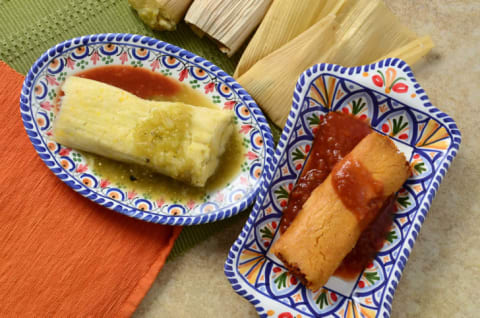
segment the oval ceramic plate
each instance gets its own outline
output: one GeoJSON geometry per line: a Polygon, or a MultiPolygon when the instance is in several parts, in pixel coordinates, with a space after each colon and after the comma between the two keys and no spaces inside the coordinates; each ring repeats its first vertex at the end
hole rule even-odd
{"type": "Polygon", "coordinates": [[[45,52],[34,64],[26,77],[22,90],[20,108],[25,128],[36,150],[47,166],[63,181],[80,194],[99,204],[118,212],[147,221],[173,225],[191,225],[212,222],[233,216],[252,203],[259,189],[266,164],[272,160],[274,146],[270,129],[262,113],[251,97],[227,74],[210,62],[188,51],[150,37],[128,34],[99,34],[76,38],[59,44],[45,52]],[[132,190],[110,182],[101,178],[92,171],[80,153],[55,143],[51,138],[52,125],[55,118],[54,101],[65,78],[78,72],[105,65],[128,65],[145,68],[176,79],[204,94],[220,108],[234,110],[236,128],[242,136],[246,155],[239,174],[224,188],[207,194],[202,200],[180,204],[159,199],[153,200],[136,193],[132,190]]]}
{"type": "Polygon", "coordinates": [[[274,159],[250,217],[241,234],[230,250],[225,266],[225,273],[236,292],[244,297],[254,305],[261,317],[389,317],[393,294],[421,226],[440,183],[458,149],[461,140],[460,133],[453,119],[432,106],[424,91],[416,81],[406,63],[397,59],[388,59],[374,64],[352,68],[345,68],[335,65],[325,64],[315,65],[302,74],[295,89],[292,110],[282,134],[274,159]],[[394,221],[384,245],[370,265],[352,281],[346,281],[333,276],[324,287],[314,292],[307,289],[288,273],[282,263],[268,250],[277,238],[282,209],[308,155],[316,128],[324,115],[330,111],[342,111],[368,121],[374,130],[390,137],[409,160],[412,174],[398,194],[394,221]]]}

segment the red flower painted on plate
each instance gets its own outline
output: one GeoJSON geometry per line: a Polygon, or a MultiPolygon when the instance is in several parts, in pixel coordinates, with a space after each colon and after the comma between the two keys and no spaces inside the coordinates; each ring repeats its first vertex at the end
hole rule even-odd
{"type": "Polygon", "coordinates": [[[287,201],[286,200],[282,200],[280,203],[281,207],[283,207],[287,206],[287,201]]]}
{"type": "Polygon", "coordinates": [[[75,63],[71,58],[67,58],[66,63],[67,67],[73,70],[75,65],[75,63]]]}
{"type": "Polygon", "coordinates": [[[241,176],[240,179],[240,183],[243,185],[248,185],[248,178],[244,177],[246,176],[241,176]]]}
{"type": "Polygon", "coordinates": [[[128,192],[127,193],[127,197],[128,199],[132,199],[138,194],[134,191],[130,191],[128,192]]]}
{"type": "Polygon", "coordinates": [[[358,287],[360,288],[364,288],[365,287],[365,283],[363,281],[359,281],[358,283],[358,287]]]}
{"type": "Polygon", "coordinates": [[[278,273],[281,272],[281,268],[279,267],[274,267],[273,270],[274,273],[278,273]]]}
{"type": "Polygon", "coordinates": [[[383,87],[384,83],[383,84],[383,79],[378,75],[374,75],[372,78],[372,80],[375,85],[379,87],[383,87]]]}
{"type": "Polygon", "coordinates": [[[253,160],[258,158],[258,155],[254,153],[251,151],[250,151],[246,154],[245,155],[249,160],[253,160]]]}
{"type": "Polygon", "coordinates": [[[273,221],[275,222],[272,222],[272,228],[275,229],[276,229],[277,225],[277,222],[273,221]]]}
{"type": "Polygon", "coordinates": [[[406,84],[402,83],[396,83],[392,88],[393,91],[397,93],[406,93],[408,90],[408,86],[406,84]]]}
{"type": "Polygon", "coordinates": [[[189,69],[185,68],[180,72],[179,79],[179,81],[183,81],[184,79],[188,78],[188,70],[189,69]]]}
{"type": "Polygon", "coordinates": [[[234,101],[228,101],[224,103],[224,109],[228,109],[229,110],[233,109],[234,105],[235,107],[236,102],[234,101]]]}
{"type": "Polygon", "coordinates": [[[195,201],[191,200],[189,200],[186,205],[189,209],[193,209],[195,205],[195,201]]]}
{"type": "Polygon", "coordinates": [[[404,140],[408,139],[408,134],[404,133],[405,134],[401,134],[398,138],[402,140],[404,140]]]}
{"type": "Polygon", "coordinates": [[[332,292],[330,295],[331,298],[335,303],[337,300],[338,299],[336,294],[332,292]]]}
{"type": "Polygon", "coordinates": [[[280,314],[279,313],[278,318],[294,318],[294,317],[291,313],[287,312],[284,312],[280,314]]]}
{"type": "Polygon", "coordinates": [[[204,87],[205,94],[207,94],[213,91],[213,90],[215,86],[216,85],[212,82],[211,82],[206,85],[204,87]]]}
{"type": "Polygon", "coordinates": [[[76,170],[77,172],[82,173],[86,171],[87,171],[88,167],[86,164],[82,164],[78,165],[78,166],[76,170]]]}
{"type": "Polygon", "coordinates": [[[47,131],[46,135],[47,133],[47,136],[52,136],[52,134],[53,134],[51,130],[47,131]]]}
{"type": "Polygon", "coordinates": [[[242,125],[240,131],[241,133],[246,134],[251,130],[252,126],[252,125],[245,124],[247,125],[242,125]]]}
{"type": "Polygon", "coordinates": [[[158,59],[155,59],[150,65],[152,69],[152,71],[155,71],[158,67],[159,69],[159,66],[160,64],[158,59]]]}
{"type": "Polygon", "coordinates": [[[158,207],[160,207],[164,205],[165,204],[165,200],[163,198],[158,200],[157,199],[156,203],[158,207]]]}
{"type": "Polygon", "coordinates": [[[60,156],[65,156],[69,155],[72,150],[73,149],[67,148],[62,148],[59,152],[60,156]]]}
{"type": "Polygon", "coordinates": [[[41,108],[48,110],[50,110],[55,106],[48,101],[45,101],[41,103],[40,104],[41,108]]]}
{"type": "Polygon", "coordinates": [[[120,56],[120,60],[122,63],[122,65],[128,61],[128,56],[127,52],[123,52],[120,56]]]}
{"type": "Polygon", "coordinates": [[[103,188],[107,187],[110,183],[111,182],[106,179],[102,179],[100,182],[100,187],[103,188]]]}
{"type": "Polygon", "coordinates": [[[96,64],[100,58],[97,52],[98,51],[94,51],[94,52],[91,57],[92,58],[90,58],[94,65],[96,65],[96,64]]]}
{"type": "Polygon", "coordinates": [[[215,200],[221,202],[223,202],[224,198],[224,194],[220,192],[221,193],[217,193],[216,197],[215,195],[215,200]]]}
{"type": "Polygon", "coordinates": [[[48,75],[47,74],[46,79],[48,84],[51,85],[56,85],[58,86],[59,84],[55,77],[48,75]]]}
{"type": "Polygon", "coordinates": [[[389,124],[383,124],[382,126],[382,130],[384,133],[388,133],[390,129],[391,128],[387,125],[389,124]]]}
{"type": "Polygon", "coordinates": [[[296,280],[295,276],[291,276],[290,280],[290,284],[293,285],[297,284],[297,280],[296,280]]]}

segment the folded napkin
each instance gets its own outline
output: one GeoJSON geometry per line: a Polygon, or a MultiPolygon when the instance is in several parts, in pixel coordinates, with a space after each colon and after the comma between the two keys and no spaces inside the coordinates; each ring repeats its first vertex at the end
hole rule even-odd
{"type": "Polygon", "coordinates": [[[0,60],[0,147],[1,151],[0,172],[0,316],[45,317],[122,317],[131,315],[154,281],[182,228],[147,223],[124,216],[101,207],[77,194],[52,174],[37,155],[24,130],[19,111],[19,98],[23,77],[0,60]]]}

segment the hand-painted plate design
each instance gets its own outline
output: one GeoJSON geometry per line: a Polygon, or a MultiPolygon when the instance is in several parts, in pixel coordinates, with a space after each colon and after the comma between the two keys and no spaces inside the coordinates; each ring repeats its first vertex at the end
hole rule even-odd
{"type": "Polygon", "coordinates": [[[25,79],[20,100],[20,109],[26,131],[39,155],[54,174],[80,194],[99,204],[118,212],[147,221],[164,224],[177,225],[191,225],[212,222],[230,217],[240,212],[252,203],[258,192],[266,165],[272,161],[274,147],[270,129],[264,116],[253,100],[234,79],[210,62],[190,52],[170,44],[149,37],[129,34],[97,34],[72,39],[56,45],[43,54],[32,67],[25,79]],[[133,190],[103,179],[94,172],[79,152],[62,146],[54,142],[51,137],[52,124],[55,118],[55,101],[60,88],[66,77],[85,70],[106,65],[128,65],[145,68],[174,78],[204,94],[215,104],[222,108],[234,110],[236,128],[242,136],[245,153],[245,160],[238,175],[223,188],[209,193],[203,199],[182,204],[165,200],[154,200],[137,193],[133,190]]]}
{"type": "Polygon", "coordinates": [[[416,81],[410,68],[403,61],[396,59],[387,59],[374,64],[352,68],[346,68],[329,64],[316,65],[304,72],[298,80],[294,94],[292,110],[282,134],[274,158],[274,164],[270,166],[253,210],[241,234],[230,250],[225,266],[225,273],[235,291],[253,304],[261,317],[389,317],[393,294],[416,238],[438,187],[457,151],[461,140],[460,133],[453,119],[432,106],[424,91],[416,81]],[[284,265],[268,250],[277,237],[282,210],[301,170],[312,143],[314,133],[323,116],[330,111],[346,112],[368,121],[375,130],[390,137],[411,162],[412,174],[398,194],[394,223],[381,250],[371,264],[353,281],[346,281],[333,276],[324,287],[315,292],[309,291],[284,269],[284,265]]]}

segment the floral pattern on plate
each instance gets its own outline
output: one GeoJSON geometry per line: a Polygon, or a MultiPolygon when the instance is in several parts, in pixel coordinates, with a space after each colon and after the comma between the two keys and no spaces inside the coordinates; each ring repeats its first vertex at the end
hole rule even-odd
{"type": "Polygon", "coordinates": [[[97,203],[118,212],[147,221],[173,225],[191,225],[212,222],[230,217],[240,212],[253,202],[259,189],[265,168],[272,160],[274,146],[269,126],[261,111],[251,98],[234,79],[210,62],[192,53],[167,43],[149,37],[129,34],[97,34],[72,39],[56,45],[43,54],[32,67],[25,80],[22,90],[20,109],[25,128],[35,148],[47,166],[63,181],[79,193],[97,203]],[[183,204],[162,199],[152,199],[133,190],[111,182],[96,175],[79,152],[62,146],[52,140],[51,133],[61,86],[67,77],[81,71],[105,65],[127,65],[148,69],[176,79],[202,93],[220,108],[233,110],[236,129],[240,132],[245,150],[245,160],[238,175],[223,188],[209,193],[200,200],[195,201],[191,200],[183,204]]]}
{"type": "Polygon", "coordinates": [[[408,65],[399,59],[387,59],[374,64],[351,68],[328,64],[314,65],[300,76],[294,93],[292,109],[276,150],[274,160],[249,219],[242,232],[230,250],[225,266],[225,273],[235,291],[253,304],[261,317],[389,317],[393,294],[414,243],[431,203],[441,181],[458,150],[462,138],[454,120],[431,105],[424,91],[416,81],[408,65]],[[278,230],[283,208],[307,158],[318,125],[329,111],[338,111],[348,113],[368,122],[374,130],[390,137],[411,163],[412,173],[400,191],[395,204],[395,218],[383,246],[373,261],[354,280],[345,280],[332,276],[325,286],[314,292],[307,289],[288,274],[284,266],[269,250],[278,235],[278,230]]]}

